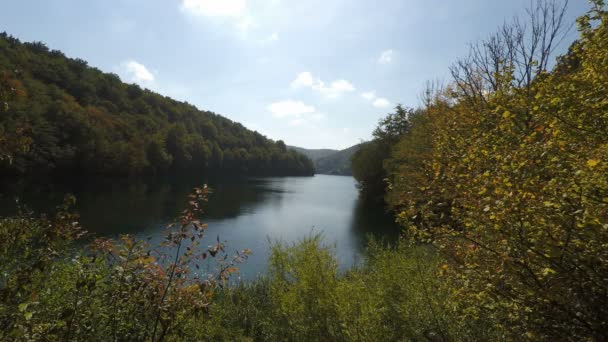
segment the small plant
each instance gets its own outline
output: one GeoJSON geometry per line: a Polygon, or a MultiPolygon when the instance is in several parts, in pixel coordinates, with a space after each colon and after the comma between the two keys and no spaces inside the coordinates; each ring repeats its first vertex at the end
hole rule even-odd
{"type": "Polygon", "coordinates": [[[162,341],[172,336],[179,339],[185,333],[182,328],[193,320],[204,321],[217,288],[227,283],[231,274],[239,270],[234,266],[248,258],[249,250],[239,251],[231,258],[218,237],[215,243],[205,247],[200,246],[207,226],[199,220],[210,191],[209,187],[196,188],[190,197],[188,205],[175,222],[167,226],[165,240],[160,248],[152,248],[149,243],[126,235],[117,240],[107,239],[96,239],[85,249],[72,249],[73,242],[85,234],[70,208],[74,203],[74,197],[68,197],[54,220],[33,218],[29,213],[23,213],[17,217],[0,220],[0,262],[0,339],[55,340],[137,340],[162,341]],[[199,274],[199,262],[208,258],[218,260],[218,271],[213,274],[199,274]]]}

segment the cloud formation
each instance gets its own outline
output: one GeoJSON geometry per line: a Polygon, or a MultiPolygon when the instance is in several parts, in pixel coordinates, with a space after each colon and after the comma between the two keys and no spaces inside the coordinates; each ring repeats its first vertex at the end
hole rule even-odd
{"type": "Polygon", "coordinates": [[[325,120],[325,115],[316,111],[315,107],[307,105],[300,101],[288,100],[273,103],[268,106],[268,110],[276,119],[289,119],[288,124],[290,126],[307,126],[312,127],[312,124],[325,120]]]}
{"type": "Polygon", "coordinates": [[[288,117],[299,118],[304,114],[315,113],[315,107],[307,105],[300,101],[286,100],[284,101],[276,102],[269,105],[268,108],[269,112],[271,112],[274,117],[279,118],[284,118],[288,117]]]}
{"type": "Polygon", "coordinates": [[[390,102],[385,98],[378,98],[373,102],[373,106],[379,108],[385,108],[390,106],[390,102]]]}
{"type": "Polygon", "coordinates": [[[375,91],[367,91],[369,92],[365,92],[361,93],[361,97],[368,101],[370,101],[374,107],[381,108],[385,108],[390,106],[390,103],[388,99],[381,97],[377,96],[375,91]]]}
{"type": "Polygon", "coordinates": [[[328,85],[319,78],[314,77],[311,72],[305,71],[307,72],[302,72],[297,75],[295,80],[291,82],[290,86],[295,89],[302,88],[310,88],[318,92],[328,98],[336,98],[345,93],[355,91],[356,89],[353,84],[348,81],[343,79],[335,80],[328,85]]]}
{"type": "Polygon", "coordinates": [[[256,25],[253,19],[248,12],[247,0],[181,0],[181,10],[185,13],[195,16],[221,19],[234,21],[235,27],[242,31],[247,31],[256,25]]]}
{"type": "Polygon", "coordinates": [[[126,75],[129,81],[140,84],[149,84],[154,82],[155,78],[154,74],[147,69],[146,66],[132,59],[125,61],[121,64],[122,73],[126,75]]]}
{"type": "Polygon", "coordinates": [[[392,63],[394,56],[395,53],[394,50],[390,49],[382,52],[377,62],[384,65],[392,63]]]}
{"type": "Polygon", "coordinates": [[[293,88],[308,87],[312,87],[315,81],[314,82],[313,75],[309,72],[302,72],[297,75],[297,76],[295,80],[291,82],[291,87],[293,88]]]}

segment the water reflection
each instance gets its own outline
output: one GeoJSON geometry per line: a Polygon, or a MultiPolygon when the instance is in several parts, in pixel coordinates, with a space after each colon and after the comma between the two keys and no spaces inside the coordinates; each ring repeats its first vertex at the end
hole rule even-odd
{"type": "Polygon", "coordinates": [[[354,207],[351,224],[353,234],[357,239],[363,249],[367,244],[370,236],[384,243],[394,243],[399,238],[400,232],[399,227],[395,224],[394,219],[381,205],[366,202],[360,199],[356,199],[354,207]]]}
{"type": "Polygon", "coordinates": [[[243,277],[250,278],[266,270],[268,239],[294,242],[309,234],[322,232],[326,243],[335,245],[335,251],[343,268],[349,266],[359,258],[365,246],[368,234],[394,241],[399,232],[390,216],[385,214],[382,208],[367,205],[359,200],[354,178],[348,177],[318,175],[314,177],[229,179],[183,179],[149,183],[108,181],[71,184],[14,185],[3,189],[4,196],[0,198],[0,213],[5,215],[14,212],[13,197],[18,196],[29,206],[37,211],[48,211],[61,202],[64,192],[74,193],[78,199],[78,208],[83,226],[96,235],[113,237],[127,233],[143,238],[152,237],[152,243],[160,241],[162,229],[185,207],[188,195],[194,186],[198,186],[206,182],[214,189],[206,209],[205,221],[209,224],[208,235],[213,239],[218,235],[226,242],[230,250],[249,248],[255,253],[241,268],[243,277]]]}

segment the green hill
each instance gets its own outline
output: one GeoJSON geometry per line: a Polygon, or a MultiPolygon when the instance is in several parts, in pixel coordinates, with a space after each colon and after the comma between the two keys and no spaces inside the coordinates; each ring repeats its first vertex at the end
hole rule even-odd
{"type": "Polygon", "coordinates": [[[351,158],[360,148],[362,144],[358,144],[343,150],[319,149],[305,149],[303,148],[290,146],[289,148],[299,152],[307,156],[314,161],[315,172],[319,174],[344,175],[352,175],[351,164],[351,158]]]}
{"type": "Polygon", "coordinates": [[[299,147],[293,146],[288,146],[288,148],[300,153],[306,156],[312,160],[313,161],[333,154],[337,152],[339,152],[339,150],[327,149],[307,149],[299,147]]]}
{"type": "Polygon", "coordinates": [[[135,85],[122,82],[118,76],[88,66],[85,60],[67,58],[62,52],[48,49],[42,42],[25,43],[2,32],[0,36],[0,75],[2,79],[2,99],[8,99],[0,117],[0,132],[7,142],[15,141],[11,134],[16,135],[27,145],[2,154],[11,157],[0,160],[0,175],[46,174],[73,175],[106,175],[121,176],[130,175],[191,174],[211,173],[256,175],[313,175],[313,164],[309,158],[288,149],[282,141],[274,141],[220,115],[199,109],[188,103],[176,101],[135,85]]]}

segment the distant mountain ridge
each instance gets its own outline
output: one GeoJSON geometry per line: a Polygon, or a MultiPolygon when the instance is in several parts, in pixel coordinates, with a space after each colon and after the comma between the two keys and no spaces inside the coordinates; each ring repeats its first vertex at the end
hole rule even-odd
{"type": "Polygon", "coordinates": [[[302,154],[303,154],[309,158],[314,161],[314,160],[326,157],[335,153],[339,152],[339,150],[329,149],[309,149],[293,146],[288,146],[289,149],[293,150],[302,154]]]}
{"type": "Polygon", "coordinates": [[[358,151],[362,144],[358,144],[343,150],[323,149],[309,149],[293,146],[288,146],[288,148],[304,155],[311,159],[313,161],[315,168],[315,172],[319,174],[342,175],[352,175],[351,160],[352,155],[358,151]]]}

